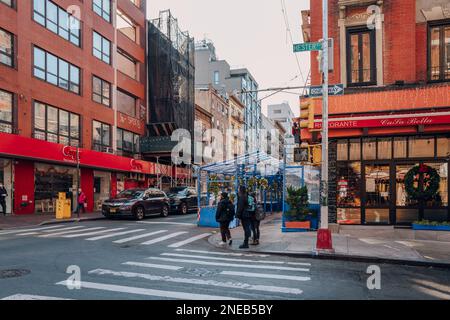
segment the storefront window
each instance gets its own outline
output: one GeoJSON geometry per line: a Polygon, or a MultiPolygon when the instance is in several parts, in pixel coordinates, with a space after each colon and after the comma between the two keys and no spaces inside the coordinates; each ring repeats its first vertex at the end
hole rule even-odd
{"type": "Polygon", "coordinates": [[[450,138],[446,137],[438,137],[437,140],[437,156],[440,157],[446,157],[450,156],[450,138]]]}
{"type": "Polygon", "coordinates": [[[0,90],[0,132],[12,133],[13,124],[13,96],[12,94],[2,90],[0,90]]]}
{"type": "Polygon", "coordinates": [[[354,139],[350,140],[350,156],[349,160],[360,160],[361,158],[361,144],[360,139],[354,139]]]}
{"type": "MultiPolygon", "coordinates": [[[[428,166],[434,168],[437,172],[440,178],[439,188],[438,191],[434,197],[426,202],[426,207],[448,207],[448,163],[424,163],[428,166]]],[[[427,176],[425,174],[424,179],[424,188],[425,188],[427,176]]]]}
{"type": "Polygon", "coordinates": [[[111,173],[107,172],[94,171],[94,209],[100,212],[103,201],[108,199],[109,197],[110,199],[111,183],[111,173]]]}
{"type": "Polygon", "coordinates": [[[365,212],[365,220],[366,224],[388,224],[389,222],[389,209],[371,208],[367,208],[365,212]]]}
{"type": "Polygon", "coordinates": [[[398,137],[394,138],[394,147],[393,145],[394,153],[394,158],[407,158],[407,142],[406,138],[396,138],[398,137]]]}
{"type": "Polygon", "coordinates": [[[388,206],[390,202],[390,171],[388,165],[369,165],[365,167],[365,173],[366,177],[365,181],[366,189],[366,205],[371,207],[388,206]]]}
{"type": "Polygon", "coordinates": [[[361,196],[360,192],[361,178],[361,164],[358,162],[351,163],[338,163],[338,172],[337,195],[337,207],[359,207],[361,204],[361,196]]]}
{"type": "Polygon", "coordinates": [[[339,224],[361,224],[361,209],[357,208],[338,208],[337,211],[337,219],[339,224]]]}
{"type": "Polygon", "coordinates": [[[374,138],[370,138],[372,139],[364,139],[363,144],[363,159],[366,160],[372,160],[376,159],[376,139],[374,138]]]}
{"type": "MultiPolygon", "coordinates": [[[[2,183],[6,190],[8,195],[5,200],[6,202],[6,214],[10,214],[12,210],[12,205],[13,191],[12,187],[13,183],[12,161],[7,159],[1,159],[0,157],[0,183],[2,183]]],[[[1,211],[1,206],[0,209],[1,211]]]]}
{"type": "MultiPolygon", "coordinates": [[[[405,188],[405,184],[404,182],[405,176],[411,169],[420,164],[416,163],[417,164],[397,165],[396,168],[396,205],[401,207],[414,206],[418,205],[418,201],[410,198],[406,192],[405,188]]],[[[416,176],[414,182],[414,187],[418,188],[419,182],[419,176],[416,176]]]]}
{"type": "Polygon", "coordinates": [[[379,138],[377,142],[378,143],[377,148],[377,153],[378,159],[391,159],[392,157],[392,139],[388,138],[379,138]]]}
{"type": "Polygon", "coordinates": [[[434,157],[435,154],[434,149],[434,137],[423,138],[421,137],[410,137],[409,140],[409,157],[413,158],[426,157],[434,157]]]}
{"type": "Polygon", "coordinates": [[[345,141],[338,141],[337,146],[337,160],[340,161],[344,161],[348,160],[348,143],[345,139],[345,141]]]}

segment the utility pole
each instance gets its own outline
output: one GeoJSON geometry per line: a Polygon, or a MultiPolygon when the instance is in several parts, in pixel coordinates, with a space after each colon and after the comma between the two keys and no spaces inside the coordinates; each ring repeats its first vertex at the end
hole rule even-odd
{"type": "Polygon", "coordinates": [[[328,67],[328,15],[328,0],[322,0],[323,12],[323,36],[322,51],[323,63],[322,70],[323,74],[322,79],[323,92],[322,115],[322,155],[321,178],[321,229],[328,229],[328,84],[329,80],[328,67]]]}

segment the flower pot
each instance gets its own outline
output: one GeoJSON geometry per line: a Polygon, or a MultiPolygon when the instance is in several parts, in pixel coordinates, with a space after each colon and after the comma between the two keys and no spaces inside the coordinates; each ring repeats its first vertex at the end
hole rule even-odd
{"type": "Polygon", "coordinates": [[[285,227],[289,229],[310,229],[311,225],[311,222],[309,221],[293,221],[289,222],[285,222],[285,227]]]}

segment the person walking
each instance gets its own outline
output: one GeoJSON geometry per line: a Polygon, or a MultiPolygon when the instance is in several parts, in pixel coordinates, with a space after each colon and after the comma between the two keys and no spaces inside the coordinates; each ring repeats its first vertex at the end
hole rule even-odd
{"type": "Polygon", "coordinates": [[[251,193],[249,196],[249,210],[251,222],[251,227],[253,236],[253,240],[252,245],[257,245],[259,244],[260,232],[259,228],[260,226],[260,222],[257,218],[257,204],[256,197],[255,193],[251,193]]]}
{"type": "Polygon", "coordinates": [[[232,240],[231,233],[229,227],[230,222],[234,219],[235,214],[235,210],[234,205],[230,200],[227,192],[223,192],[221,195],[221,199],[217,206],[216,217],[216,221],[220,224],[220,228],[222,240],[221,245],[227,244],[227,240],[229,245],[232,245],[232,240]]]}
{"type": "Polygon", "coordinates": [[[238,248],[243,249],[249,248],[249,239],[251,236],[251,222],[250,215],[248,209],[248,196],[245,185],[239,187],[238,197],[236,217],[240,219],[241,221],[244,232],[244,240],[243,244],[238,248]]]}
{"type": "Polygon", "coordinates": [[[6,198],[8,195],[7,191],[3,184],[4,183],[0,183],[0,205],[2,209],[4,216],[6,216],[6,198]]]}
{"type": "Polygon", "coordinates": [[[85,194],[82,190],[83,189],[79,189],[77,203],[77,214],[79,214],[81,210],[84,214],[85,212],[85,204],[87,200],[87,198],[85,194]]]}

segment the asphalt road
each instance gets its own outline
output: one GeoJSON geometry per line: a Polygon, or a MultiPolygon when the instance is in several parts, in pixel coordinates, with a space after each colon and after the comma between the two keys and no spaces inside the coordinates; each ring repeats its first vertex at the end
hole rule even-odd
{"type": "Polygon", "coordinates": [[[381,289],[368,290],[367,284],[369,264],[342,261],[309,259],[252,254],[244,251],[240,254],[212,246],[207,239],[216,230],[196,227],[196,214],[184,216],[172,215],[167,218],[150,218],[140,222],[129,220],[97,221],[26,228],[20,230],[0,232],[0,299],[187,299],[203,300],[258,299],[266,300],[277,299],[450,299],[450,270],[394,265],[379,265],[381,273],[380,282],[381,289]],[[78,289],[74,280],[80,280],[78,289]]]}

